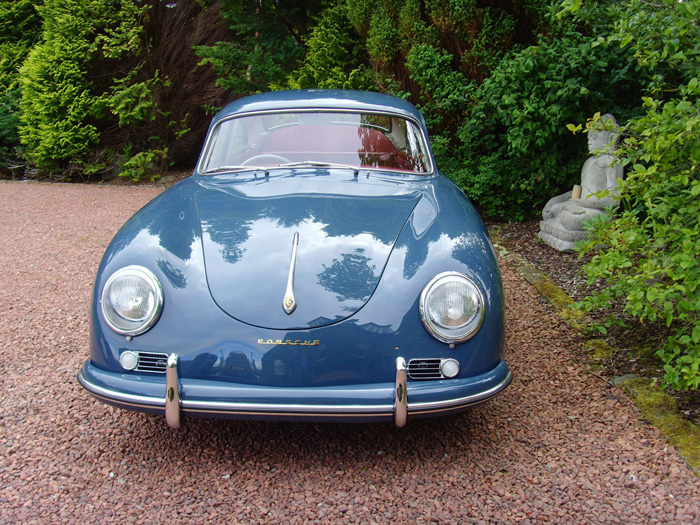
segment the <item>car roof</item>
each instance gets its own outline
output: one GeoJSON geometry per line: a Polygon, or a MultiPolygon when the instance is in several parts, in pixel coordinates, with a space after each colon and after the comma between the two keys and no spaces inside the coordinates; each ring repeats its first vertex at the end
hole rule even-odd
{"type": "Polygon", "coordinates": [[[373,92],[346,90],[330,90],[313,89],[305,90],[278,91],[258,94],[239,99],[229,104],[216,115],[212,124],[224,118],[242,113],[281,110],[293,110],[297,109],[306,110],[316,109],[329,110],[348,110],[398,114],[416,120],[425,128],[425,124],[421,113],[410,103],[394,96],[373,92]]]}

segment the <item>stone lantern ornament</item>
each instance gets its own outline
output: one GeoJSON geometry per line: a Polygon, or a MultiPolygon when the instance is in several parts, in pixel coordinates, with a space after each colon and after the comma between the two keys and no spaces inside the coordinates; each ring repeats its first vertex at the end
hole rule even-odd
{"type": "Polygon", "coordinates": [[[539,236],[548,245],[560,251],[573,251],[577,242],[586,239],[589,233],[584,228],[584,223],[594,217],[605,213],[605,207],[618,205],[618,182],[623,176],[623,167],[616,162],[613,153],[619,140],[619,128],[612,114],[606,114],[600,118],[588,132],[588,147],[591,155],[582,167],[581,185],[575,185],[573,190],[550,199],[543,210],[543,219],[540,224],[541,229],[539,236]],[[604,197],[598,197],[597,193],[608,190],[604,197]]]}

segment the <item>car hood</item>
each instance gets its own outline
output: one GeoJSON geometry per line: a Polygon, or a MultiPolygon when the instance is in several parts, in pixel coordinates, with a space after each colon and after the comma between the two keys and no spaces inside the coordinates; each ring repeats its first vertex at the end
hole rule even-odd
{"type": "Polygon", "coordinates": [[[212,297],[221,309],[237,320],[258,327],[283,330],[304,329],[332,324],[347,318],[362,308],[375,291],[397,238],[423,194],[418,187],[378,180],[336,179],[330,175],[326,177],[291,177],[281,180],[217,181],[200,184],[196,201],[201,230],[207,280],[212,297]],[[293,241],[298,233],[293,272],[294,311],[288,314],[283,307],[292,263],[293,241]]]}

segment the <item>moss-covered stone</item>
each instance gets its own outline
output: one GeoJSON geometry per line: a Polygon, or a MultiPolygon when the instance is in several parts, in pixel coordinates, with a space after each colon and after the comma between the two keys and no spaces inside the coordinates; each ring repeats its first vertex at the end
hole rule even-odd
{"type": "Polygon", "coordinates": [[[529,283],[536,288],[541,295],[545,298],[557,313],[568,325],[577,330],[582,330],[584,318],[584,313],[578,310],[573,307],[574,301],[562,290],[544,273],[540,271],[517,255],[509,252],[499,245],[501,257],[506,257],[512,261],[517,272],[529,283]]]}
{"type": "Polygon", "coordinates": [[[656,355],[657,348],[652,346],[631,346],[634,353],[641,358],[652,360],[657,364],[663,365],[663,361],[659,358],[656,355]]]}
{"type": "Polygon", "coordinates": [[[645,420],[657,427],[672,446],[674,446],[695,473],[700,477],[700,429],[680,415],[676,401],[662,390],[650,380],[645,378],[637,378],[622,382],[621,386],[633,400],[640,409],[645,420]]]}
{"type": "MultiPolygon", "coordinates": [[[[634,403],[640,408],[643,418],[659,429],[671,445],[675,447],[696,475],[700,476],[700,429],[680,415],[676,401],[647,378],[638,378],[631,375],[619,378],[615,383],[625,390],[634,403]]],[[[553,282],[547,275],[541,272],[517,255],[510,252],[502,246],[496,246],[500,257],[513,263],[515,270],[546,299],[557,313],[570,327],[583,332],[586,323],[585,314],[573,307],[574,301],[553,282]]],[[[589,364],[594,372],[601,362],[613,356],[617,350],[601,339],[590,339],[585,343],[584,350],[590,354],[592,358],[589,364]]],[[[648,359],[653,359],[655,351],[653,347],[634,348],[639,356],[648,359]]]]}
{"type": "Polygon", "coordinates": [[[610,358],[613,354],[615,349],[602,339],[590,339],[584,343],[584,350],[591,355],[592,358],[598,360],[602,360],[610,358]]]}

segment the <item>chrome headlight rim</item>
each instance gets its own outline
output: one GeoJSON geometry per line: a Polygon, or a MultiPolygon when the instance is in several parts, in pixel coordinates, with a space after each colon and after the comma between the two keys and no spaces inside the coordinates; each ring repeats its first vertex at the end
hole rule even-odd
{"type": "Polygon", "coordinates": [[[162,312],[164,301],[163,291],[161,283],[152,271],[145,267],[137,265],[131,265],[119,269],[110,276],[103,287],[100,298],[100,308],[103,320],[116,333],[127,336],[135,336],[143,334],[152,328],[158,321],[162,312]],[[112,286],[119,280],[130,275],[140,277],[149,285],[154,295],[154,303],[145,317],[137,322],[132,322],[131,326],[121,326],[113,319],[112,315],[120,316],[122,324],[128,324],[128,319],[117,312],[111,304],[108,297],[112,286]],[[113,314],[109,313],[112,308],[113,314]]]}
{"type": "Polygon", "coordinates": [[[426,330],[438,341],[449,344],[458,344],[467,341],[476,335],[485,321],[486,307],[483,293],[475,281],[464,273],[453,271],[447,271],[437,275],[428,282],[423,289],[419,301],[419,308],[421,319],[426,330]],[[477,299],[478,309],[475,315],[467,322],[462,325],[452,328],[443,326],[432,320],[428,308],[428,301],[431,295],[442,283],[457,279],[472,287],[477,299]]]}

